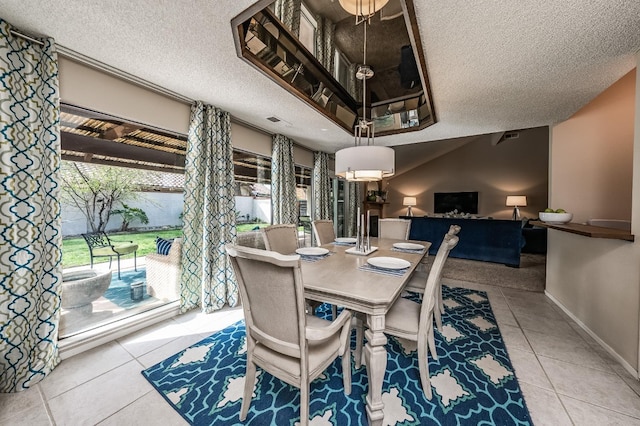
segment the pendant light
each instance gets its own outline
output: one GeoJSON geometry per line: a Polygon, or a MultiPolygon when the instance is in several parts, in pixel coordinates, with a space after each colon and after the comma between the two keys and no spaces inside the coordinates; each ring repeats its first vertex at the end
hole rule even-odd
{"type": "Polygon", "coordinates": [[[363,82],[363,116],[356,125],[354,131],[355,146],[337,151],[335,157],[335,167],[336,175],[351,181],[379,181],[395,174],[395,152],[392,148],[374,145],[374,122],[366,117],[366,81],[375,74],[370,66],[366,64],[367,40],[367,25],[371,17],[386,4],[389,0],[339,0],[341,5],[347,12],[356,15],[356,25],[363,23],[364,29],[364,56],[363,65],[359,66],[355,77],[363,82]]]}

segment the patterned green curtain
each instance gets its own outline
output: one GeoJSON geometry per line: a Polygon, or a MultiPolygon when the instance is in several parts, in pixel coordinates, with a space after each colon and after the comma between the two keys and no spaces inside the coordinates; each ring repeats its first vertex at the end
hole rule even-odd
{"type": "Polygon", "coordinates": [[[357,214],[357,208],[362,205],[362,183],[358,182],[349,182],[348,185],[349,199],[349,203],[347,209],[347,215],[348,219],[346,229],[346,235],[350,236],[354,236],[358,233],[356,232],[357,226],[356,227],[357,214]]]}
{"type": "Polygon", "coordinates": [[[274,14],[282,21],[284,25],[288,27],[293,35],[297,38],[299,36],[300,18],[302,0],[276,0],[274,3],[274,14]]]}
{"type": "Polygon", "coordinates": [[[327,220],[332,218],[331,199],[331,186],[328,167],[328,154],[324,152],[314,152],[314,163],[312,179],[313,187],[314,212],[313,216],[314,220],[327,220]]]}
{"type": "Polygon", "coordinates": [[[11,35],[11,25],[0,19],[0,252],[0,392],[18,392],[33,386],[45,377],[59,362],[58,348],[62,271],[61,265],[62,245],[59,190],[60,145],[59,118],[58,63],[53,39],[42,39],[42,45],[11,35]]]}
{"type": "Polygon", "coordinates": [[[272,219],[272,224],[297,224],[298,222],[295,170],[293,159],[293,144],[292,140],[280,134],[273,135],[271,182],[271,197],[273,214],[272,219]]]}
{"type": "Polygon", "coordinates": [[[234,177],[229,114],[212,106],[197,102],[191,109],[191,120],[188,137],[185,172],[183,243],[181,281],[181,296],[180,301],[181,311],[185,312],[199,305],[207,313],[220,309],[227,303],[234,307],[238,301],[238,290],[231,266],[224,249],[225,244],[233,242],[236,236],[234,184],[234,177]]]}
{"type": "Polygon", "coordinates": [[[316,56],[318,60],[324,67],[328,71],[333,75],[335,66],[335,49],[334,40],[335,24],[330,20],[320,15],[316,15],[317,25],[318,23],[316,42],[316,56]]]}

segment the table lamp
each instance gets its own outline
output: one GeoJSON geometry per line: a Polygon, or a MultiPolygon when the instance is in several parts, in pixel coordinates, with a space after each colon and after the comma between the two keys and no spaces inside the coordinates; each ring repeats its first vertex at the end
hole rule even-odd
{"type": "Polygon", "coordinates": [[[412,216],[412,206],[415,206],[417,203],[416,197],[404,197],[403,200],[403,205],[408,207],[407,208],[407,216],[412,216]]]}
{"type": "Polygon", "coordinates": [[[506,206],[512,206],[514,207],[512,219],[515,220],[520,220],[520,215],[519,206],[527,206],[526,196],[507,196],[506,201],[506,206]]]}

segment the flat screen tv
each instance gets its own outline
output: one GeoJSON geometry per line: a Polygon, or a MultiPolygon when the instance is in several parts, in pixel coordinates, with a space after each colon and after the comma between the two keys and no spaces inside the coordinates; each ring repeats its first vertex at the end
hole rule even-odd
{"type": "Polygon", "coordinates": [[[447,213],[456,210],[460,213],[478,214],[478,192],[446,192],[444,193],[434,193],[434,213],[447,213]]]}

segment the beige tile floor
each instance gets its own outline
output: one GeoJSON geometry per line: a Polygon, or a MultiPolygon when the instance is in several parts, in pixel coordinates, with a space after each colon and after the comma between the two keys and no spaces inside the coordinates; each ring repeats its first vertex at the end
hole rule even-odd
{"type": "MultiPolygon", "coordinates": [[[[457,282],[449,284],[479,289],[487,292],[535,425],[640,425],[640,383],[607,355],[605,351],[542,294],[457,282]]],[[[228,308],[214,314],[190,313],[166,321],[63,361],[47,378],[30,390],[14,394],[0,394],[0,424],[13,425],[181,425],[186,423],[158,394],[139,372],[242,318],[242,311],[238,308],[228,308]]]]}

